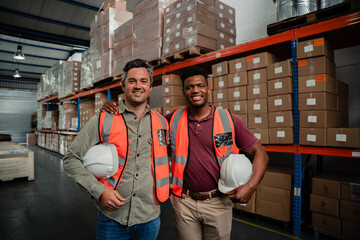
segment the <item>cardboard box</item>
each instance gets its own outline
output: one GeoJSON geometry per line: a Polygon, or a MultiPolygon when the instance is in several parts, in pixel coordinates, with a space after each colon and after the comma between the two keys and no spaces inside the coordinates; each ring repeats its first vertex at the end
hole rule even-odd
{"type": "Polygon", "coordinates": [[[325,74],[320,74],[318,75],[314,75],[299,77],[298,85],[299,87],[299,93],[312,92],[327,92],[335,94],[338,94],[338,81],[330,76],[325,74]]]}
{"type": "Polygon", "coordinates": [[[322,57],[318,57],[305,59],[302,59],[298,61],[298,75],[299,77],[303,76],[314,75],[326,74],[334,77],[335,75],[335,63],[323,55],[322,57]]]}
{"type": "Polygon", "coordinates": [[[311,194],[310,197],[310,211],[316,212],[332,216],[337,217],[339,217],[339,200],[334,198],[330,198],[328,197],[311,194]]]}
{"type": "Polygon", "coordinates": [[[212,73],[214,77],[215,77],[227,74],[229,73],[228,68],[228,61],[223,61],[225,62],[222,62],[212,65],[212,73]]]}
{"type": "Polygon", "coordinates": [[[279,203],[264,200],[258,199],[256,199],[256,213],[265,216],[280,220],[281,221],[289,222],[291,219],[291,213],[290,206],[279,203]]]}
{"type": "MultiPolygon", "coordinates": [[[[360,180],[358,179],[357,180],[353,180],[341,182],[341,199],[351,201],[359,201],[360,199],[360,180]]],[[[359,177],[355,177],[357,178],[359,177]]]]}
{"type": "Polygon", "coordinates": [[[229,107],[228,102],[226,101],[224,102],[215,102],[212,104],[216,107],[223,109],[228,109],[229,107]]]}
{"type": "Polygon", "coordinates": [[[267,169],[259,185],[282,189],[291,190],[292,190],[292,174],[287,170],[271,169],[267,169]]]}
{"type": "Polygon", "coordinates": [[[291,77],[287,77],[285,78],[281,78],[272,80],[267,82],[268,88],[268,96],[279,95],[291,93],[293,92],[292,82],[292,78],[291,77]]]}
{"type": "Polygon", "coordinates": [[[247,88],[247,99],[252,99],[267,98],[267,83],[262,83],[260,84],[248,85],[247,88]]]}
{"type": "Polygon", "coordinates": [[[291,190],[277,188],[266,186],[258,186],[256,190],[257,198],[257,199],[269,201],[278,203],[289,206],[291,205],[292,197],[291,190]]]}
{"type": "Polygon", "coordinates": [[[283,94],[285,95],[280,95],[268,97],[268,108],[269,112],[287,111],[293,109],[292,102],[292,95],[290,94],[283,94]]]}
{"type": "Polygon", "coordinates": [[[299,112],[300,118],[300,127],[303,128],[331,128],[338,127],[339,125],[338,112],[334,111],[319,110],[316,110],[312,111],[301,111],[299,112]]]}
{"type": "Polygon", "coordinates": [[[312,226],[317,230],[322,230],[332,234],[339,235],[341,234],[341,219],[336,217],[330,216],[324,214],[313,212],[312,215],[312,226]]]}
{"type": "Polygon", "coordinates": [[[220,89],[224,89],[228,88],[228,75],[222,75],[224,76],[215,77],[214,80],[214,88],[215,90],[220,89]]]}
{"type": "Polygon", "coordinates": [[[214,90],[213,93],[213,100],[214,104],[216,102],[227,102],[228,100],[228,89],[217,89],[219,90],[214,90]]]}
{"type": "Polygon", "coordinates": [[[326,146],[326,129],[324,128],[300,128],[299,133],[299,141],[300,145],[320,146],[326,146]]]}
{"type": "Polygon", "coordinates": [[[359,202],[355,202],[343,200],[340,200],[340,216],[341,218],[351,220],[360,223],[360,204],[359,202]]]}
{"type": "Polygon", "coordinates": [[[346,238],[352,239],[356,239],[359,237],[360,233],[360,223],[352,221],[346,220],[347,219],[342,219],[341,224],[342,222],[342,235],[346,238]]]}
{"type": "Polygon", "coordinates": [[[259,141],[262,144],[269,144],[269,134],[268,129],[249,129],[259,141]]]}
{"type": "Polygon", "coordinates": [[[249,85],[254,84],[266,83],[267,81],[267,72],[266,68],[262,68],[260,69],[252,70],[247,72],[248,76],[248,83],[249,85]]]}
{"type": "Polygon", "coordinates": [[[162,95],[163,97],[170,96],[183,96],[183,91],[182,93],[183,88],[182,86],[176,85],[165,85],[163,86],[162,87],[162,95]]]}
{"type": "Polygon", "coordinates": [[[245,71],[247,70],[246,65],[247,65],[246,61],[246,57],[241,57],[243,58],[239,58],[229,61],[229,73],[233,73],[245,71]]]}
{"type": "Polygon", "coordinates": [[[243,87],[235,87],[229,88],[227,89],[228,93],[228,101],[233,101],[246,100],[247,98],[247,87],[245,86],[241,86],[243,87]]]}
{"type": "Polygon", "coordinates": [[[312,180],[312,193],[316,195],[328,197],[333,198],[340,199],[340,193],[341,195],[340,186],[340,181],[336,180],[336,178],[332,178],[328,176],[326,177],[313,177],[312,180]]]}
{"type": "Polygon", "coordinates": [[[163,97],[163,107],[170,107],[183,105],[187,105],[187,102],[184,96],[165,96],[167,97],[163,97]]]}
{"type": "Polygon", "coordinates": [[[267,99],[265,98],[261,99],[249,100],[247,101],[248,105],[248,113],[256,113],[260,114],[262,113],[266,113],[268,112],[267,99]]]}
{"type": "Polygon", "coordinates": [[[167,75],[163,75],[162,78],[162,84],[163,86],[174,85],[182,86],[182,82],[180,76],[180,75],[173,74],[169,74],[167,75]]]}
{"type": "Polygon", "coordinates": [[[228,103],[228,107],[231,112],[231,113],[239,115],[247,115],[247,101],[245,100],[241,101],[231,101],[228,103]]]}
{"type": "Polygon", "coordinates": [[[292,144],[294,143],[293,128],[291,127],[287,127],[285,128],[270,128],[269,131],[269,138],[270,144],[292,144]]]}
{"type": "Polygon", "coordinates": [[[293,112],[291,111],[282,111],[280,112],[269,112],[268,114],[269,128],[276,128],[289,127],[293,127],[294,125],[293,116],[293,112]]]}
{"type": "Polygon", "coordinates": [[[262,113],[264,114],[249,114],[248,116],[248,120],[249,128],[258,129],[268,129],[268,114],[266,113],[262,113]]]}
{"type": "Polygon", "coordinates": [[[273,63],[267,66],[267,76],[269,80],[271,79],[275,79],[287,77],[291,77],[292,75],[292,62],[291,60],[288,60],[280,62],[274,63],[273,63]]]}
{"type": "Polygon", "coordinates": [[[299,94],[299,105],[298,107],[300,111],[305,110],[329,110],[336,111],[337,109],[337,99],[336,95],[330,93],[322,92],[319,92],[315,93],[303,93],[299,94]]]}
{"type": "Polygon", "coordinates": [[[29,146],[36,146],[36,134],[34,133],[27,133],[26,136],[26,145],[29,146]]]}
{"type": "Polygon", "coordinates": [[[320,56],[326,56],[333,60],[334,56],[334,53],[332,49],[324,38],[318,38],[316,39],[309,40],[305,41],[302,41],[297,43],[297,59],[301,59],[306,58],[320,56]]]}
{"type": "Polygon", "coordinates": [[[336,147],[337,147],[360,148],[360,128],[328,128],[327,131],[327,146],[336,147]]]}
{"type": "Polygon", "coordinates": [[[253,54],[255,55],[250,55],[246,57],[247,63],[247,71],[255,69],[264,68],[273,63],[276,62],[276,56],[272,54],[267,52],[262,52],[264,53],[253,54]]]}
{"type": "Polygon", "coordinates": [[[241,71],[243,72],[232,73],[228,75],[228,87],[235,87],[248,85],[247,72],[245,71],[241,71]]]}

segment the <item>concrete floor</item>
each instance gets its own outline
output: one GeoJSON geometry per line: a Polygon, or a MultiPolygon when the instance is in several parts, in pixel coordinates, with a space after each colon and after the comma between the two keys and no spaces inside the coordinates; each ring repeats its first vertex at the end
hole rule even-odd
{"type": "MultiPolygon", "coordinates": [[[[0,182],[0,239],[5,240],[40,240],[44,239],[59,240],[88,240],[95,239],[95,232],[97,211],[89,195],[84,192],[70,179],[65,174],[62,166],[61,155],[49,151],[38,147],[31,147],[35,155],[35,181],[27,181],[27,177],[12,180],[14,181],[0,182]]],[[[287,239],[296,239],[288,228],[283,223],[248,214],[244,214],[234,209],[234,216],[231,239],[235,240],[240,239],[270,239],[274,240],[287,239]]],[[[161,222],[161,227],[158,239],[162,240],[177,239],[172,221],[172,211],[168,200],[162,207],[161,222]]],[[[313,239],[313,234],[310,229],[306,229],[301,239],[313,239]]],[[[323,235],[320,239],[332,239],[323,235]]]]}

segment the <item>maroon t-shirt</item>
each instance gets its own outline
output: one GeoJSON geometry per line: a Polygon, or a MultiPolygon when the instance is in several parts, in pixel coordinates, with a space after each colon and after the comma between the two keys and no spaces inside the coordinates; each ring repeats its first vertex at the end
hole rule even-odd
{"type": "MultiPolygon", "coordinates": [[[[184,174],[184,189],[188,189],[194,192],[206,192],[217,188],[220,175],[220,169],[217,162],[213,146],[212,128],[213,116],[215,108],[212,106],[210,114],[206,117],[199,121],[194,118],[189,111],[189,122],[188,120],[189,128],[189,156],[186,168],[184,174]]],[[[241,119],[237,115],[232,114],[235,130],[236,145],[244,150],[251,148],[258,140],[249,130],[241,119]]],[[[166,114],[165,118],[170,122],[172,114],[166,114]]]]}

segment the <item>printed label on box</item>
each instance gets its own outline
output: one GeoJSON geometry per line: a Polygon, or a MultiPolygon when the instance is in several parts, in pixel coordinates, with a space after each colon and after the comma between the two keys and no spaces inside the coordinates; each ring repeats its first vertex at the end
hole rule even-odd
{"type": "Polygon", "coordinates": [[[165,51],[165,53],[168,53],[169,52],[169,48],[166,48],[165,51]]]}
{"type": "Polygon", "coordinates": [[[317,84],[316,83],[314,79],[310,79],[306,81],[306,86],[309,87],[313,87],[317,84]]]}
{"type": "Polygon", "coordinates": [[[282,104],[282,99],[275,99],[274,101],[274,105],[277,106],[283,105],[282,104]]]}
{"type": "Polygon", "coordinates": [[[278,74],[283,72],[282,66],[278,67],[276,67],[275,70],[275,74],[278,74]]]}
{"type": "Polygon", "coordinates": [[[261,140],[261,134],[259,133],[254,133],[254,136],[259,140],[261,140]]]}
{"type": "Polygon", "coordinates": [[[223,14],[221,13],[219,13],[219,17],[222,18],[223,18],[223,14]]]}
{"type": "Polygon", "coordinates": [[[166,21],[167,24],[170,23],[170,19],[169,17],[166,21]]]}
{"type": "Polygon", "coordinates": [[[223,97],[223,93],[218,93],[217,95],[218,99],[222,99],[223,97]]]}
{"type": "Polygon", "coordinates": [[[252,61],[253,59],[253,55],[248,56],[246,57],[247,61],[252,61]]]}
{"type": "Polygon", "coordinates": [[[302,59],[298,61],[298,66],[306,66],[307,64],[307,60],[306,59],[302,59]]]}
{"type": "Polygon", "coordinates": [[[225,37],[223,33],[220,33],[220,37],[223,38],[225,37]]]}
{"type": "Polygon", "coordinates": [[[234,32],[235,34],[234,29],[230,29],[230,33],[234,34],[234,32]]]}
{"type": "Polygon", "coordinates": [[[234,83],[239,83],[240,81],[240,77],[234,77],[233,80],[234,83]]]}
{"type": "Polygon", "coordinates": [[[165,92],[168,93],[169,92],[169,88],[165,88],[165,92]]]}
{"type": "Polygon", "coordinates": [[[276,123],[283,123],[284,121],[284,117],[282,116],[276,116],[276,123]]]}
{"type": "Polygon", "coordinates": [[[346,142],[347,137],[346,134],[336,134],[336,141],[341,142],[346,142]]]}
{"type": "Polygon", "coordinates": [[[307,137],[307,141],[312,142],[316,142],[316,135],[308,134],[307,137]]]}
{"type": "Polygon", "coordinates": [[[180,13],[177,13],[176,16],[176,18],[179,18],[180,17],[180,13]]]}
{"type": "Polygon", "coordinates": [[[260,104],[254,104],[253,109],[256,110],[260,110],[260,104]]]}
{"type": "Polygon", "coordinates": [[[166,37],[166,42],[169,42],[170,41],[170,37],[166,37]]]}
{"type": "Polygon", "coordinates": [[[235,91],[234,93],[234,97],[240,97],[240,92],[239,91],[235,91]]]}
{"type": "Polygon", "coordinates": [[[236,63],[235,66],[236,69],[241,69],[242,67],[242,63],[236,63]]]}
{"type": "Polygon", "coordinates": [[[101,67],[101,60],[98,60],[96,63],[97,70],[98,69],[102,68],[101,67]]]}
{"type": "Polygon", "coordinates": [[[350,185],[351,193],[351,199],[354,200],[360,200],[360,184],[354,183],[352,183],[348,184],[350,185]]]}
{"type": "Polygon", "coordinates": [[[193,40],[192,38],[189,38],[188,41],[189,44],[191,44],[193,40]]]}
{"type": "MultiPolygon", "coordinates": [[[[176,29],[178,29],[182,26],[181,25],[179,22],[176,26],[176,29]]],[[[192,28],[191,26],[191,30],[192,32],[192,28]]]]}
{"type": "Polygon", "coordinates": [[[256,124],[261,124],[262,122],[262,118],[260,117],[256,117],[254,120],[256,124]]]}
{"type": "Polygon", "coordinates": [[[256,80],[260,79],[261,75],[260,73],[255,73],[253,76],[254,80],[256,80]]]}
{"type": "Polygon", "coordinates": [[[255,95],[260,94],[260,88],[254,88],[253,91],[254,96],[255,95]]]}
{"type": "Polygon", "coordinates": [[[316,123],[317,121],[317,116],[308,116],[308,122],[311,123],[316,123]]]}
{"type": "Polygon", "coordinates": [[[177,36],[175,37],[179,37],[180,36],[180,32],[178,30],[175,35],[177,36]]]}
{"type": "Polygon", "coordinates": [[[177,8],[181,7],[181,3],[177,3],[176,8],[177,8]]]}
{"type": "Polygon", "coordinates": [[[167,98],[165,101],[167,102],[165,103],[170,103],[170,99],[167,98]]]}
{"type": "Polygon", "coordinates": [[[175,47],[175,49],[179,49],[180,45],[178,44],[176,44],[175,47]]]}
{"type": "Polygon", "coordinates": [[[254,64],[260,63],[260,57],[257,57],[253,59],[253,64],[254,64]]]}
{"type": "Polygon", "coordinates": [[[236,111],[240,111],[240,105],[234,105],[234,110],[236,111]]]}
{"type": "Polygon", "coordinates": [[[314,42],[314,46],[319,46],[324,45],[324,39],[315,39],[314,42]]]}
{"type": "Polygon", "coordinates": [[[313,45],[312,44],[304,47],[304,52],[307,53],[313,51],[314,49],[313,45]]]}
{"type": "Polygon", "coordinates": [[[220,24],[221,28],[225,28],[225,24],[223,23],[220,24]]]}
{"type": "Polygon", "coordinates": [[[219,87],[224,87],[224,81],[219,81],[219,85],[218,83],[219,87]]]}
{"type": "Polygon", "coordinates": [[[188,6],[187,9],[187,11],[191,11],[192,7],[190,6],[188,6]]]}
{"type": "Polygon", "coordinates": [[[320,74],[322,75],[317,75],[316,77],[316,81],[325,81],[325,74],[320,74]]]}
{"type": "Polygon", "coordinates": [[[277,131],[277,137],[280,138],[284,138],[285,136],[285,131],[277,131]]]}
{"type": "Polygon", "coordinates": [[[192,22],[192,17],[189,17],[187,20],[188,23],[192,22]]]}
{"type": "Polygon", "coordinates": [[[222,70],[222,67],[220,66],[221,67],[217,67],[217,71],[219,74],[222,70]]]}
{"type": "Polygon", "coordinates": [[[222,11],[224,8],[225,7],[221,4],[220,3],[219,7],[222,11]]]}
{"type": "Polygon", "coordinates": [[[166,33],[170,33],[170,28],[167,28],[166,31],[166,33]]]}
{"type": "Polygon", "coordinates": [[[307,105],[316,105],[316,99],[314,98],[308,98],[307,101],[307,105]]]}
{"type": "Polygon", "coordinates": [[[282,82],[276,82],[274,85],[275,90],[276,89],[278,89],[282,88],[282,82]]]}
{"type": "Polygon", "coordinates": [[[232,24],[233,24],[233,20],[231,19],[229,19],[229,23],[232,24]]]}

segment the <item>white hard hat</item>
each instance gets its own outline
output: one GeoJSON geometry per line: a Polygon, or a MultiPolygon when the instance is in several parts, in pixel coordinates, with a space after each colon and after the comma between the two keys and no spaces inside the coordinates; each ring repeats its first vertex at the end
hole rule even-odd
{"type": "Polygon", "coordinates": [[[223,193],[230,191],[239,186],[246,184],[252,176],[252,164],[248,158],[243,154],[230,154],[224,161],[221,167],[220,172],[220,178],[218,184],[218,189],[223,193]]]}
{"type": "Polygon", "coordinates": [[[106,179],[112,176],[117,172],[119,163],[117,151],[115,145],[110,143],[104,143],[93,146],[86,153],[83,158],[83,164],[86,169],[96,177],[106,179]]]}

